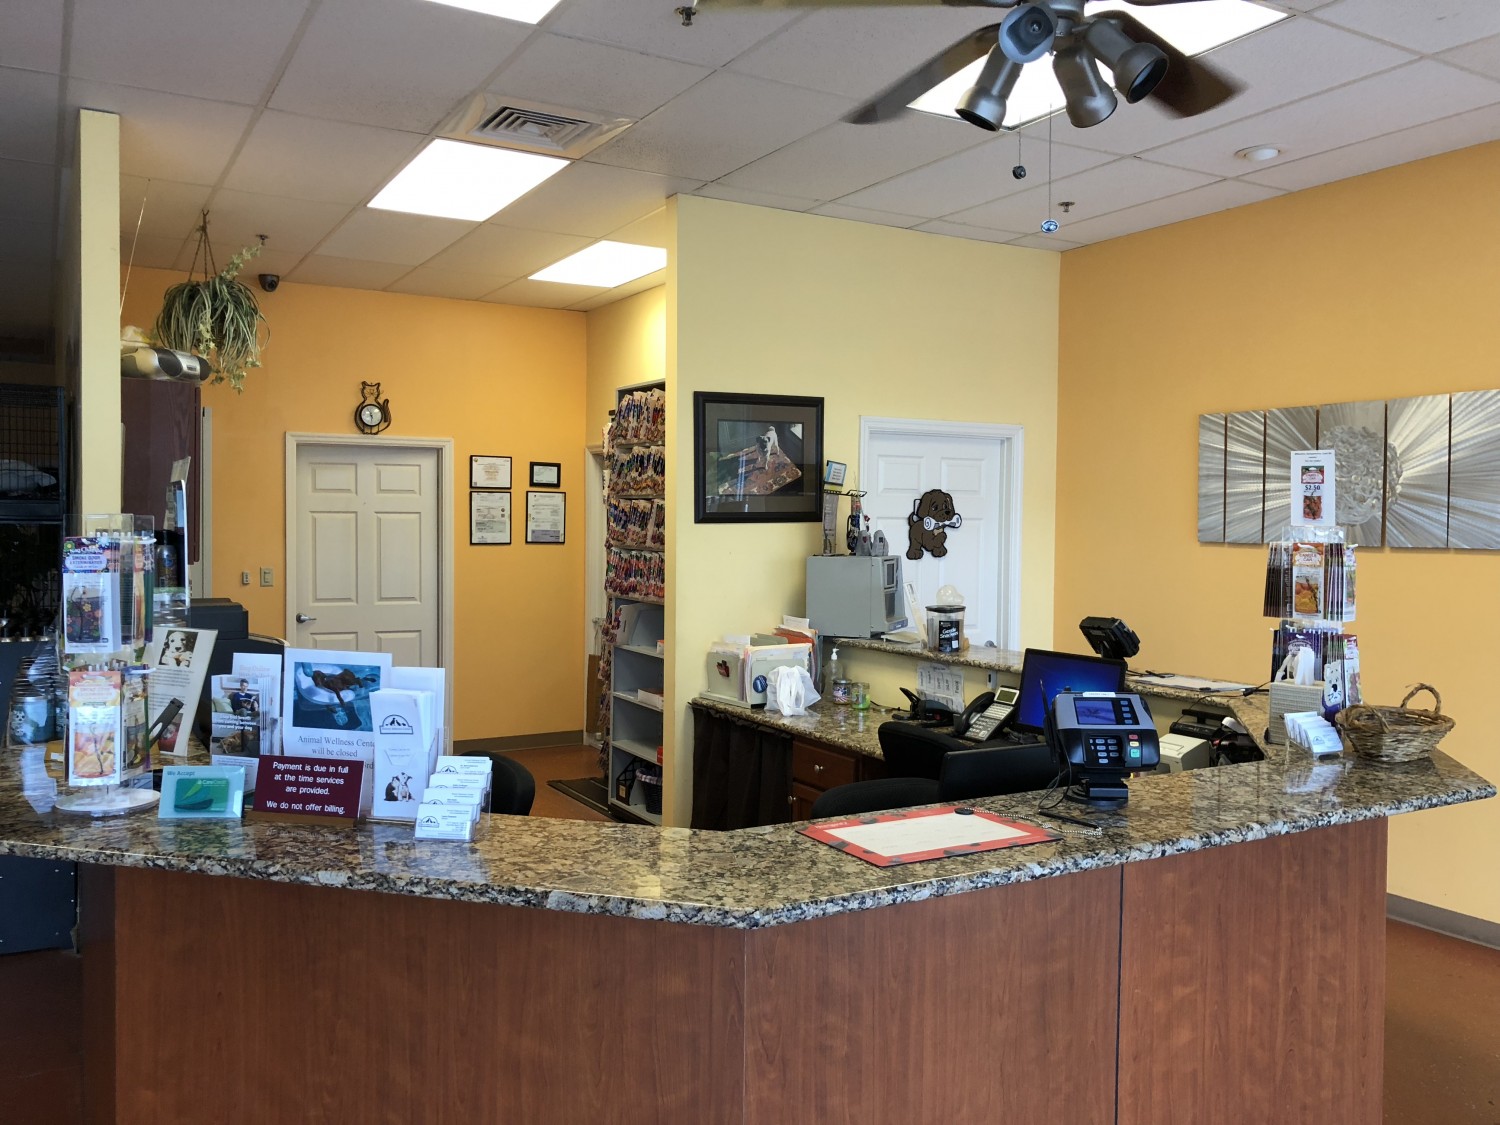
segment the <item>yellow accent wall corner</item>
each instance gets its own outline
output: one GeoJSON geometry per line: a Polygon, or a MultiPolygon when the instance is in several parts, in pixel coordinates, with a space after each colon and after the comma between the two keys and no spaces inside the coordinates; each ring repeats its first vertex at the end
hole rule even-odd
{"type": "MultiPolygon", "coordinates": [[[[1075,622],[1089,614],[1119,615],[1143,638],[1137,665],[1261,683],[1270,674],[1270,622],[1260,616],[1265,549],[1196,542],[1197,417],[1200,413],[1402,397],[1500,386],[1493,358],[1500,345],[1493,295],[1500,291],[1500,211],[1471,209],[1457,233],[1433,221],[1444,200],[1489,198],[1500,179],[1500,144],[1487,144],[1069,252],[1062,261],[1056,608],[1058,645],[1078,644],[1075,622]]],[[[1482,641],[1500,631],[1500,559],[1495,552],[1361,549],[1358,633],[1366,695],[1372,702],[1397,703],[1410,682],[1436,683],[1457,726],[1442,749],[1491,779],[1500,778],[1500,747],[1488,722],[1495,673],[1482,641]]],[[[1390,892],[1490,921],[1500,921],[1500,888],[1490,859],[1500,845],[1500,800],[1393,818],[1389,866],[1390,892]]]]}

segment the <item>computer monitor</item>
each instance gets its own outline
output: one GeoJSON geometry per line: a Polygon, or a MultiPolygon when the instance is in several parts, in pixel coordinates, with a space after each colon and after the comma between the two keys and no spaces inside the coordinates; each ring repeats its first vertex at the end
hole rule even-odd
{"type": "Polygon", "coordinates": [[[1047,712],[1057,693],[1063,691],[1089,692],[1096,691],[1118,692],[1125,689],[1126,662],[1121,660],[1027,648],[1024,653],[1016,711],[1012,727],[1016,732],[1044,736],[1047,712]]]}

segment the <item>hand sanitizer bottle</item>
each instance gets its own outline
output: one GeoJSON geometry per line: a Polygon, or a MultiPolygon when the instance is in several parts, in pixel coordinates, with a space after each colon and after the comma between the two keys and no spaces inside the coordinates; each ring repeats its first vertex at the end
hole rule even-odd
{"type": "Polygon", "coordinates": [[[824,694],[836,704],[847,705],[850,701],[850,691],[849,682],[845,677],[845,671],[837,649],[837,644],[833,643],[825,669],[824,694]]]}

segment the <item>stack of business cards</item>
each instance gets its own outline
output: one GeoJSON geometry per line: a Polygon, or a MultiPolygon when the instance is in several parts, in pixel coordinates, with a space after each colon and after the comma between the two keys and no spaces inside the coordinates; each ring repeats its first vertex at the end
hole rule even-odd
{"type": "Polygon", "coordinates": [[[484,755],[460,756],[443,755],[439,757],[434,771],[427,781],[416,815],[416,837],[420,839],[471,839],[482,822],[481,813],[488,808],[490,794],[492,762],[484,755]]]}

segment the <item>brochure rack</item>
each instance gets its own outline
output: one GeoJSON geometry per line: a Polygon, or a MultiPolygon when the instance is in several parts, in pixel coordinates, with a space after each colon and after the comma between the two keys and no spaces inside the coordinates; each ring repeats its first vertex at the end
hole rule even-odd
{"type": "Polygon", "coordinates": [[[605,582],[608,608],[603,634],[600,713],[601,751],[611,813],[619,818],[661,824],[661,749],[663,740],[665,555],[665,449],[666,399],[663,381],[621,387],[605,441],[607,541],[605,582]]]}

